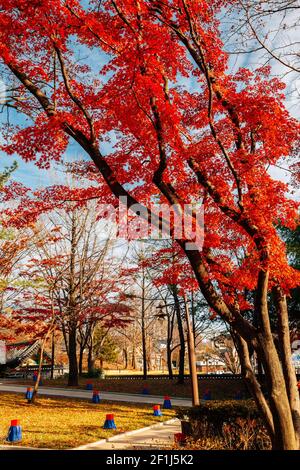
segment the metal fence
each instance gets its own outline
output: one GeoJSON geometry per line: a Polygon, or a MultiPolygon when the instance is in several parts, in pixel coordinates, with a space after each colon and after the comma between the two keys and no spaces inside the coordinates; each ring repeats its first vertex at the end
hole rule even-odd
{"type": "MultiPolygon", "coordinates": [[[[231,373],[217,374],[212,373],[210,374],[198,374],[198,380],[218,380],[222,381],[223,380],[243,380],[242,374],[229,374],[231,373]]],[[[136,374],[134,375],[106,375],[105,378],[107,380],[143,380],[143,374],[136,374]]],[[[147,375],[147,380],[169,380],[169,376],[160,374],[155,375],[147,375]]],[[[191,375],[185,374],[184,377],[185,379],[189,379],[191,375]]],[[[173,374],[174,379],[178,378],[178,374],[173,374]]],[[[296,374],[297,376],[297,380],[300,380],[300,374],[296,374]]],[[[259,378],[258,374],[256,378],[259,378]]],[[[261,377],[264,378],[264,376],[261,377]]]]}
{"type": "MultiPolygon", "coordinates": [[[[15,370],[12,370],[6,373],[5,374],[6,377],[11,378],[21,378],[25,379],[32,378],[34,374],[34,373],[38,371],[38,365],[34,365],[32,366],[21,367],[15,370]]],[[[42,367],[41,374],[42,378],[50,378],[51,374],[51,366],[49,365],[43,365],[42,367]]],[[[54,378],[57,378],[63,376],[65,371],[63,367],[61,366],[55,366],[53,371],[54,373],[54,378]]]]}
{"type": "MultiPolygon", "coordinates": [[[[215,380],[241,380],[242,376],[239,374],[215,374],[198,374],[198,380],[208,379],[215,380]]],[[[105,380],[143,380],[143,374],[125,375],[119,375],[105,375],[105,380]]],[[[169,375],[157,374],[158,375],[151,374],[147,375],[147,380],[169,380],[169,375]]],[[[185,373],[184,378],[187,379],[191,376],[185,373]]],[[[178,378],[178,374],[173,374],[174,379],[178,378]]]]}

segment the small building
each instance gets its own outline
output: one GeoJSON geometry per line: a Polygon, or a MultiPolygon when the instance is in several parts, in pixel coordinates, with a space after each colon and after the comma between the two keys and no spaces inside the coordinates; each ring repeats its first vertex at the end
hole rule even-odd
{"type": "MultiPolygon", "coordinates": [[[[39,364],[41,347],[39,340],[32,340],[30,341],[25,341],[14,343],[2,344],[2,352],[0,366],[0,372],[6,376],[11,377],[17,377],[30,378],[38,368],[39,364]]],[[[45,350],[43,355],[42,374],[43,377],[50,377],[51,373],[51,357],[45,350]]],[[[64,371],[63,367],[59,365],[54,365],[54,376],[63,375],[64,371]]]]}
{"type": "Polygon", "coordinates": [[[1,340],[0,343],[0,365],[6,363],[6,346],[5,342],[1,340]]]}
{"type": "Polygon", "coordinates": [[[228,373],[228,370],[224,362],[216,358],[208,356],[204,357],[200,355],[199,359],[196,362],[197,372],[205,374],[217,374],[228,373]]]}

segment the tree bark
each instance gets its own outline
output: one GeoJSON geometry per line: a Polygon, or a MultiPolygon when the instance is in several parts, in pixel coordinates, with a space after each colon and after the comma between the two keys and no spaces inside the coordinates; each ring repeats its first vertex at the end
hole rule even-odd
{"type": "Polygon", "coordinates": [[[68,321],[69,331],[69,339],[68,343],[69,347],[69,371],[68,386],[78,386],[78,373],[77,350],[77,323],[76,312],[75,289],[75,268],[76,246],[76,217],[75,213],[72,213],[71,241],[70,261],[69,288],[69,302],[68,309],[69,317],[68,321]]]}
{"type": "Polygon", "coordinates": [[[38,373],[37,377],[33,390],[32,398],[28,400],[28,403],[34,404],[35,400],[38,390],[41,377],[42,366],[44,354],[44,350],[48,334],[46,336],[43,340],[41,346],[39,361],[38,373]]]}
{"type": "Polygon", "coordinates": [[[54,379],[54,375],[55,361],[55,333],[53,330],[52,335],[51,353],[51,379],[54,379]]]}
{"type": "Polygon", "coordinates": [[[281,366],[275,346],[272,340],[261,337],[260,339],[261,347],[259,354],[261,357],[266,376],[266,386],[267,386],[269,402],[273,417],[275,435],[273,443],[273,450],[297,450],[297,444],[291,410],[288,398],[283,374],[281,366]]]}
{"type": "Polygon", "coordinates": [[[173,308],[171,315],[170,315],[167,310],[167,342],[166,347],[167,363],[169,379],[173,381],[173,377],[172,356],[172,345],[174,326],[175,311],[173,308]]]}
{"type": "Polygon", "coordinates": [[[93,351],[93,346],[91,343],[88,348],[88,374],[91,375],[93,374],[95,367],[95,361],[93,351]]]}
{"type": "Polygon", "coordinates": [[[167,359],[168,375],[170,380],[173,380],[173,375],[172,358],[172,354],[170,342],[168,340],[167,345],[167,359]]]}
{"type": "Polygon", "coordinates": [[[177,384],[184,384],[184,378],[185,356],[185,339],[182,319],[181,314],[181,310],[176,286],[171,286],[171,291],[174,299],[176,316],[180,343],[179,360],[179,371],[177,384]]]}
{"type": "Polygon", "coordinates": [[[55,319],[53,318],[52,322],[42,342],[40,351],[39,362],[38,372],[37,379],[35,383],[33,391],[32,398],[27,401],[30,403],[34,403],[37,394],[40,381],[41,377],[42,365],[43,364],[44,352],[47,340],[49,336],[53,330],[55,319]]]}
{"type": "Polygon", "coordinates": [[[77,351],[77,330],[76,326],[72,325],[70,325],[69,330],[69,355],[68,353],[69,359],[69,369],[68,386],[78,386],[78,374],[77,351]]]}
{"type": "Polygon", "coordinates": [[[123,348],[124,365],[124,367],[125,371],[126,370],[128,366],[128,357],[127,348],[123,348]]]}
{"type": "Polygon", "coordinates": [[[273,295],[277,312],[278,324],[278,333],[281,359],[283,368],[285,382],[290,404],[295,429],[299,448],[300,440],[300,409],[299,394],[297,386],[297,379],[292,360],[288,314],[286,298],[279,287],[273,287],[273,295]]]}
{"type": "Polygon", "coordinates": [[[142,278],[142,283],[141,314],[141,321],[142,343],[142,349],[143,371],[143,380],[146,380],[147,378],[148,365],[147,364],[147,355],[146,336],[145,315],[145,278],[144,271],[143,269],[142,278]]]}
{"type": "Polygon", "coordinates": [[[133,343],[132,352],[131,365],[134,370],[136,369],[136,350],[135,343],[133,343]]]}
{"type": "Polygon", "coordinates": [[[196,364],[196,357],[195,350],[194,335],[191,326],[189,310],[186,295],[184,295],[185,309],[186,320],[187,330],[187,338],[189,358],[189,365],[190,379],[192,383],[192,392],[193,406],[197,406],[200,404],[199,397],[198,378],[196,364]]]}
{"type": "Polygon", "coordinates": [[[83,360],[84,348],[81,343],[79,349],[79,359],[78,363],[79,375],[82,376],[83,372],[83,360]]]}
{"type": "Polygon", "coordinates": [[[282,367],[274,342],[270,324],[268,306],[268,285],[269,275],[268,271],[261,270],[259,274],[256,295],[255,306],[257,314],[259,331],[258,335],[259,345],[257,349],[258,356],[261,358],[266,376],[266,383],[269,395],[269,402],[273,417],[274,429],[273,449],[284,450],[293,450],[297,449],[297,443],[291,410],[284,378],[282,367]]]}
{"type": "Polygon", "coordinates": [[[251,364],[249,350],[246,341],[237,334],[233,334],[237,348],[240,360],[241,365],[241,369],[242,375],[251,394],[254,397],[257,407],[261,414],[263,418],[272,441],[273,443],[274,437],[274,426],[272,414],[269,406],[266,400],[262,391],[261,386],[256,377],[251,364]]]}

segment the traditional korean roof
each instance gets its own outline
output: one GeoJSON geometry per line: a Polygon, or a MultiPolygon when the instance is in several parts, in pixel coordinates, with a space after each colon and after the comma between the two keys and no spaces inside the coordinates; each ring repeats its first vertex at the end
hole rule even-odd
{"type": "Polygon", "coordinates": [[[40,346],[40,340],[34,340],[32,341],[23,341],[23,342],[7,344],[6,347],[6,364],[4,364],[2,368],[15,368],[21,364],[25,360],[37,352],[40,346]]]}

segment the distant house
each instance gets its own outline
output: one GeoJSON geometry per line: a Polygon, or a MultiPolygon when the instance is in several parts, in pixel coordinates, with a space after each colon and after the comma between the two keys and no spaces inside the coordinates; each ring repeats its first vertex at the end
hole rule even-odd
{"type": "Polygon", "coordinates": [[[40,348],[39,340],[32,341],[25,341],[17,343],[6,344],[2,341],[1,350],[1,359],[0,370],[14,369],[20,366],[28,360],[35,354],[37,353],[40,348]]]}
{"type": "Polygon", "coordinates": [[[205,374],[216,374],[228,373],[228,370],[226,366],[221,361],[213,359],[209,359],[207,360],[202,360],[196,361],[197,372],[205,374]]]}
{"type": "Polygon", "coordinates": [[[0,365],[6,363],[6,345],[4,341],[0,341],[0,365]]]}
{"type": "MultiPolygon", "coordinates": [[[[40,352],[40,344],[39,340],[35,341],[26,341],[15,343],[11,343],[6,345],[6,350],[7,362],[12,361],[18,358],[20,367],[33,366],[39,364],[40,352]]],[[[43,365],[51,364],[51,356],[44,350],[43,359],[43,365]]]]}
{"type": "MultiPolygon", "coordinates": [[[[40,355],[40,340],[32,340],[30,341],[24,341],[15,343],[1,344],[1,353],[0,372],[5,373],[5,375],[14,376],[31,376],[38,366],[40,355]]],[[[44,351],[42,369],[44,376],[50,374],[51,366],[51,357],[48,353],[44,351]]],[[[55,366],[56,375],[63,373],[63,368],[59,366],[55,366]]]]}

